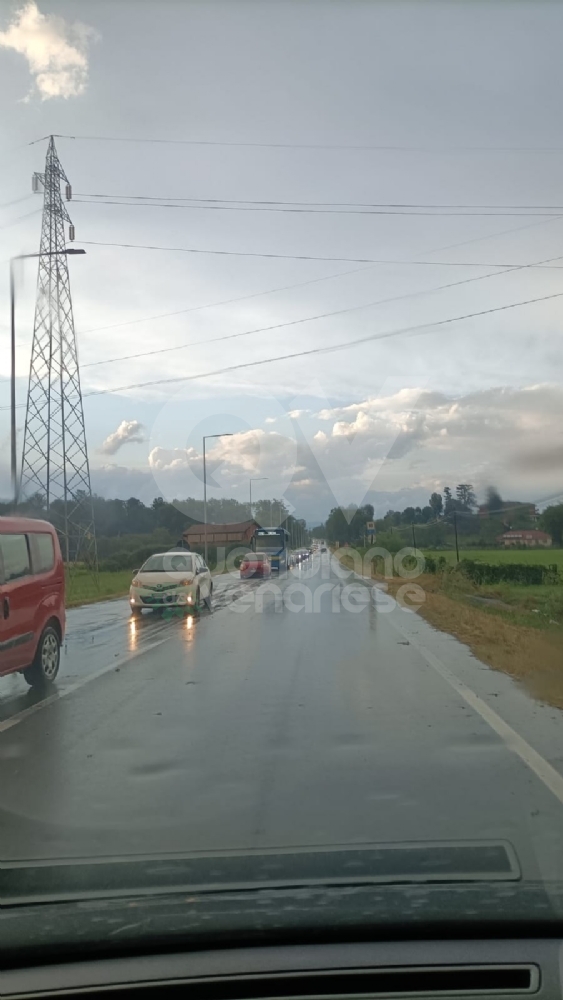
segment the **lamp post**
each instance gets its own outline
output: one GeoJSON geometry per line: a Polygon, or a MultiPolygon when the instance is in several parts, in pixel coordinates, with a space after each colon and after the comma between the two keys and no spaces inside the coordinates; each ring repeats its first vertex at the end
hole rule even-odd
{"type": "Polygon", "coordinates": [[[10,259],[10,318],[11,340],[11,382],[10,397],[11,419],[11,477],[13,501],[16,508],[18,501],[16,425],[16,405],[15,370],[16,366],[15,353],[16,342],[15,337],[15,290],[14,265],[16,261],[44,256],[55,256],[59,254],[72,255],[85,255],[86,251],[80,248],[71,248],[60,251],[47,251],[43,253],[32,253],[16,255],[10,259]]]}
{"type": "Polygon", "coordinates": [[[255,477],[249,479],[249,499],[250,519],[252,520],[253,515],[252,510],[252,482],[267,480],[269,477],[255,477]]]}
{"type": "Polygon", "coordinates": [[[207,495],[206,472],[206,439],[219,438],[227,436],[233,436],[233,433],[222,433],[220,434],[216,434],[203,436],[203,467],[204,489],[204,557],[205,563],[207,566],[208,548],[207,525],[207,495]]]}

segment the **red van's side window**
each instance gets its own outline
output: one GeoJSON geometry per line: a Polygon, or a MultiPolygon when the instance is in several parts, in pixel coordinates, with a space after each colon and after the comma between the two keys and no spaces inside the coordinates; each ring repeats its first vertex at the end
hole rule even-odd
{"type": "Polygon", "coordinates": [[[0,549],[2,556],[4,581],[9,582],[30,575],[31,571],[28,544],[25,534],[2,534],[0,537],[0,549]]]}
{"type": "Polygon", "coordinates": [[[45,573],[53,570],[55,563],[55,555],[53,539],[52,535],[48,533],[34,533],[30,536],[33,570],[35,574],[45,573]]]}

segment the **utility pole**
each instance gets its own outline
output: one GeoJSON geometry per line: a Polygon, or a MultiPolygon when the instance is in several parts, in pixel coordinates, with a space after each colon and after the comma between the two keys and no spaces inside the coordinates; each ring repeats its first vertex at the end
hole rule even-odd
{"type": "Polygon", "coordinates": [[[13,263],[11,260],[10,265],[10,317],[11,339],[11,477],[12,493],[14,508],[17,508],[18,496],[17,461],[16,428],[16,390],[15,386],[16,364],[15,337],[15,288],[13,268],[13,263]]]}
{"type": "Polygon", "coordinates": [[[414,522],[411,523],[412,533],[413,546],[416,550],[416,544],[415,527],[414,522]]]}
{"type": "Polygon", "coordinates": [[[69,241],[74,241],[74,227],[62,198],[61,186],[64,182],[66,200],[71,201],[72,189],[60,163],[52,135],[47,148],[45,172],[33,174],[33,191],[44,191],[36,305],[22,458],[20,496],[38,491],[44,499],[49,517],[61,536],[66,564],[84,563],[97,576],[97,554],[90,475],[67,257],[65,223],[69,223],[69,241]]]}
{"type": "Polygon", "coordinates": [[[456,563],[459,563],[459,549],[458,544],[457,521],[457,513],[454,509],[453,517],[455,537],[456,559],[456,563]]]}

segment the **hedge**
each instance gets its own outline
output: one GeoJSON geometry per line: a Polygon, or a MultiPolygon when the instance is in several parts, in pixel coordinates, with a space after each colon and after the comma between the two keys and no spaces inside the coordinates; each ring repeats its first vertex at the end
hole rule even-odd
{"type": "Polygon", "coordinates": [[[463,558],[457,567],[460,572],[477,584],[495,584],[503,582],[507,582],[525,585],[538,585],[560,582],[557,565],[553,564],[548,566],[540,565],[512,563],[496,564],[489,564],[463,558]]]}

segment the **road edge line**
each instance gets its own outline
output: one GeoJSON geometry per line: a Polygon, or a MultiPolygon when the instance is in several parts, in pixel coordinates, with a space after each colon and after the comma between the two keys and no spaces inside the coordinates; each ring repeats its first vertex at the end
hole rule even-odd
{"type": "MultiPolygon", "coordinates": [[[[409,634],[408,639],[427,662],[500,737],[508,748],[514,753],[528,766],[559,801],[563,805],[563,776],[547,761],[492,708],[466,684],[461,680],[434,654],[422,645],[409,634]]],[[[408,637],[399,626],[390,620],[392,627],[404,637],[408,637]]]]}

